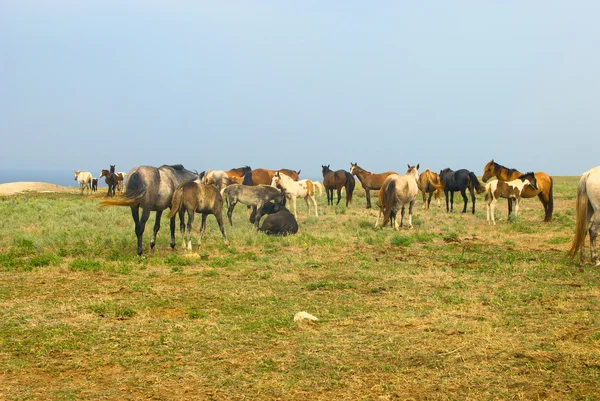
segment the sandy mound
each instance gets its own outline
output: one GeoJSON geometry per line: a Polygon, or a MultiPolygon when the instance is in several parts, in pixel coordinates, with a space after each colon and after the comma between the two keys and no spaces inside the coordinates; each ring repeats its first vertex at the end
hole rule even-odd
{"type": "Polygon", "coordinates": [[[42,182],[14,182],[8,183],[0,184],[0,195],[12,195],[16,193],[27,191],[46,192],[64,192],[77,193],[79,190],[73,187],[68,187],[42,182]]]}

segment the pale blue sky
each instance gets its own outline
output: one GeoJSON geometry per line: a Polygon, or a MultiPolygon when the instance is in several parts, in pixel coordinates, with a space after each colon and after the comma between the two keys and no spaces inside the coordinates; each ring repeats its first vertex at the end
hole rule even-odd
{"type": "Polygon", "coordinates": [[[96,171],[113,163],[123,172],[139,164],[181,163],[192,169],[226,169],[241,166],[302,169],[305,177],[319,178],[322,163],[348,170],[351,160],[371,171],[405,170],[408,163],[435,170],[467,168],[479,174],[491,158],[509,167],[547,172],[554,175],[576,175],[600,163],[600,51],[600,1],[334,1],[58,1],[1,0],[0,5],[0,137],[3,149],[0,168],[47,168],[96,171]]]}

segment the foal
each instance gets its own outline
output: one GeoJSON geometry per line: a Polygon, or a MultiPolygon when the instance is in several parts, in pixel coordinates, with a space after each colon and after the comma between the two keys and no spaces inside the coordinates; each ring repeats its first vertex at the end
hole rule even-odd
{"type": "Polygon", "coordinates": [[[500,180],[492,181],[486,184],[485,193],[486,193],[485,198],[487,202],[487,221],[490,225],[490,215],[491,217],[491,224],[496,225],[495,218],[495,206],[499,198],[503,197],[508,199],[508,203],[515,199],[515,215],[518,215],[519,206],[519,202],[522,196],[524,190],[527,186],[531,186],[535,190],[537,190],[537,182],[534,173],[527,173],[514,180],[507,182],[500,180]]]}
{"type": "Polygon", "coordinates": [[[318,213],[313,182],[307,179],[298,181],[296,181],[284,174],[279,172],[275,172],[270,186],[276,187],[280,186],[288,199],[292,202],[294,216],[297,220],[296,199],[298,197],[304,198],[308,209],[308,215],[310,215],[310,204],[308,200],[310,198],[314,204],[315,212],[315,216],[318,217],[318,213]]]}

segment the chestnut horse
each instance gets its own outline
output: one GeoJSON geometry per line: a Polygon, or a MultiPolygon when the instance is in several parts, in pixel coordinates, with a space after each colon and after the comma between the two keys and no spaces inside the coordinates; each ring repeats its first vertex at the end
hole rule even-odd
{"type": "Polygon", "coordinates": [[[418,187],[422,194],[423,200],[423,209],[429,209],[432,196],[435,195],[435,200],[437,200],[438,206],[441,206],[441,194],[443,190],[443,186],[441,182],[438,174],[427,169],[422,173],[420,175],[418,181],[418,187]],[[427,193],[429,196],[427,197],[427,193]]]}
{"type": "Polygon", "coordinates": [[[245,174],[244,177],[243,184],[246,185],[256,186],[257,185],[271,185],[272,180],[275,172],[280,172],[286,175],[291,178],[295,181],[298,181],[301,170],[296,171],[288,169],[271,170],[260,168],[251,171],[245,174]]]}
{"type": "Polygon", "coordinates": [[[323,183],[327,196],[328,205],[333,205],[333,191],[336,190],[338,199],[336,204],[339,204],[341,197],[341,192],[342,188],[346,188],[346,206],[352,202],[352,196],[355,185],[354,177],[348,172],[344,170],[339,170],[335,171],[330,170],[330,165],[326,166],[322,165],[323,183]]]}
{"type": "Polygon", "coordinates": [[[362,185],[365,191],[367,204],[365,208],[371,208],[370,190],[379,190],[388,176],[392,174],[398,174],[392,171],[381,173],[372,173],[359,167],[356,163],[351,163],[350,173],[358,178],[362,185]]]}
{"type": "MultiPolygon", "coordinates": [[[[521,196],[523,198],[531,198],[537,195],[544,206],[545,212],[544,222],[550,222],[553,214],[553,181],[550,176],[543,172],[534,172],[538,188],[535,191],[531,186],[527,186],[524,190],[521,196]]],[[[517,170],[507,168],[497,163],[495,163],[493,159],[484,167],[482,181],[486,182],[492,177],[496,176],[499,180],[508,181],[513,181],[524,174],[517,170]]],[[[509,199],[509,215],[512,210],[512,203],[509,199]]]]}
{"type": "Polygon", "coordinates": [[[248,173],[252,171],[252,168],[249,166],[245,166],[243,167],[237,168],[226,171],[225,172],[228,177],[230,181],[230,183],[242,184],[244,179],[244,176],[248,173]]]}
{"type": "Polygon", "coordinates": [[[584,253],[584,243],[590,220],[593,221],[589,227],[590,243],[590,250],[592,263],[595,263],[596,267],[600,266],[596,248],[596,243],[598,232],[600,225],[600,215],[598,211],[600,208],[600,167],[595,167],[582,174],[578,185],[576,205],[576,231],[569,254],[573,258],[579,249],[580,253],[580,259],[583,263],[584,253]]]}

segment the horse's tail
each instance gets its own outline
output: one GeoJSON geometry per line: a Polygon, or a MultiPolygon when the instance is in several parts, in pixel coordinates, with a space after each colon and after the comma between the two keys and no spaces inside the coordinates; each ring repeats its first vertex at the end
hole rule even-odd
{"type": "Polygon", "coordinates": [[[395,180],[391,180],[387,187],[381,187],[380,192],[379,198],[382,203],[380,207],[383,208],[383,214],[384,218],[381,227],[385,227],[388,222],[390,221],[391,217],[392,209],[391,205],[396,191],[396,184],[395,180]]]}
{"type": "Polygon", "coordinates": [[[244,176],[242,184],[245,185],[252,185],[252,171],[248,171],[244,176]]]}
{"type": "Polygon", "coordinates": [[[228,193],[231,189],[231,186],[226,186],[220,190],[221,197],[223,198],[225,202],[227,207],[229,207],[229,198],[228,193]]]}
{"type": "Polygon", "coordinates": [[[433,186],[436,190],[443,190],[444,186],[440,179],[439,175],[438,175],[428,169],[426,171],[426,177],[429,184],[433,186]]]}
{"type": "Polygon", "coordinates": [[[575,235],[570,249],[568,253],[571,258],[573,258],[579,249],[584,245],[589,219],[588,215],[589,205],[589,201],[587,193],[587,180],[590,174],[587,174],[581,178],[579,183],[576,201],[576,224],[575,235]]]}
{"type": "Polygon", "coordinates": [[[476,176],[473,172],[469,172],[469,176],[472,184],[478,194],[485,192],[485,188],[479,181],[476,176]]]}
{"type": "Polygon", "coordinates": [[[491,182],[487,184],[486,183],[485,190],[485,200],[488,201],[489,201],[492,195],[491,194],[491,182]]]}
{"type": "Polygon", "coordinates": [[[178,186],[175,190],[172,196],[171,207],[168,217],[169,218],[173,218],[177,213],[180,209],[182,205],[183,194],[183,190],[184,190],[183,186],[178,186]]]}
{"type": "Polygon", "coordinates": [[[322,196],[322,192],[323,190],[321,182],[317,181],[314,181],[313,184],[316,189],[315,193],[316,192],[318,192],[318,196],[322,196]]]}
{"type": "Polygon", "coordinates": [[[134,206],[140,203],[146,192],[146,187],[137,171],[132,173],[127,182],[125,193],[120,197],[116,198],[116,197],[106,199],[100,202],[98,206],[100,208],[108,206],[134,206]]]}
{"type": "Polygon", "coordinates": [[[550,221],[552,217],[553,211],[553,205],[554,201],[553,196],[553,181],[552,177],[548,177],[550,178],[550,186],[548,202],[546,210],[546,214],[545,219],[546,221],[550,221]]]}
{"type": "Polygon", "coordinates": [[[345,173],[346,177],[345,190],[346,188],[346,195],[347,203],[351,203],[352,202],[352,198],[353,192],[355,185],[355,181],[354,177],[350,173],[346,171],[345,173]]]}

